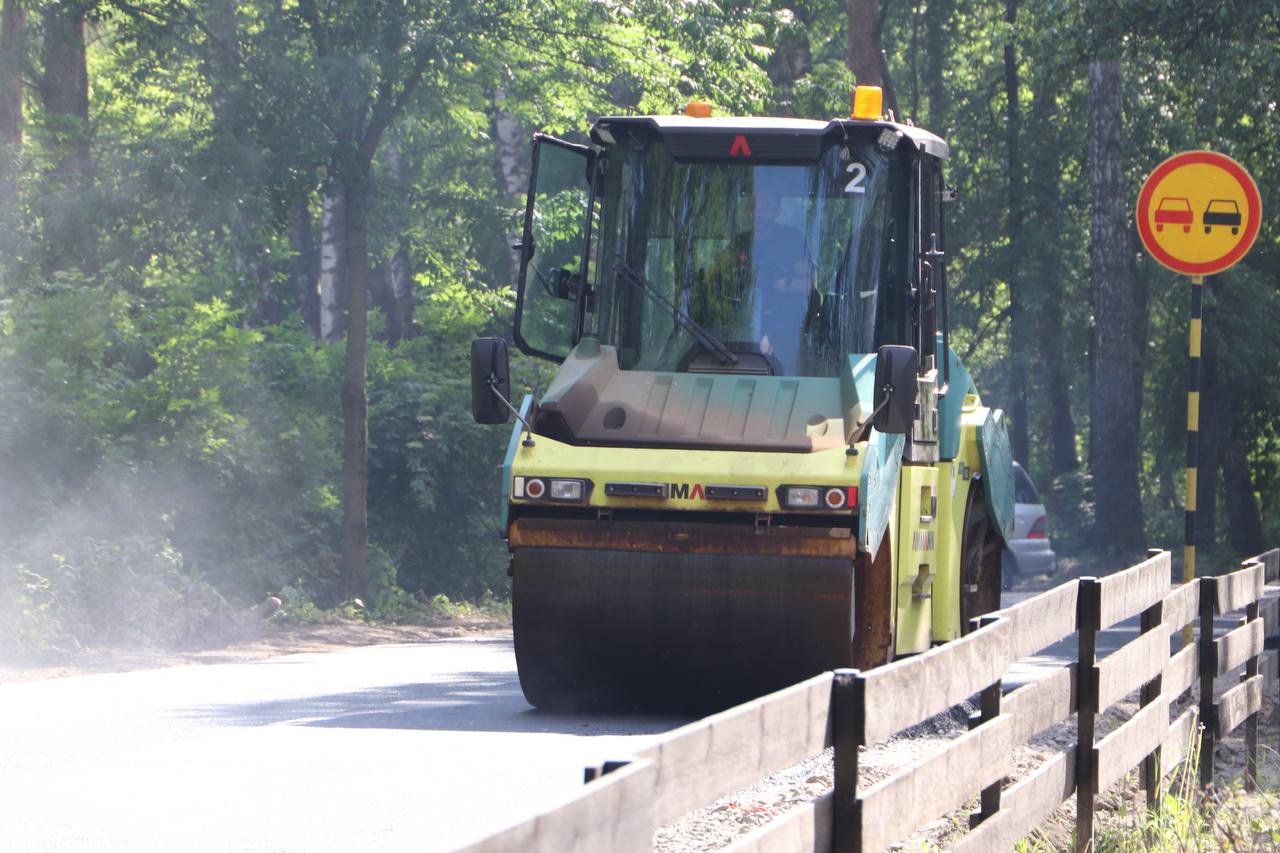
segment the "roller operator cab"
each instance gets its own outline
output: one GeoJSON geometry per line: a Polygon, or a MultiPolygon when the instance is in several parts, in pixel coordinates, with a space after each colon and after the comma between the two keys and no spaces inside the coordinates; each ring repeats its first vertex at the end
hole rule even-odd
{"type": "Polygon", "coordinates": [[[999,606],[1001,552],[1013,521],[1011,458],[1003,413],[983,406],[968,373],[948,346],[943,166],[948,146],[920,128],[874,119],[700,118],[685,116],[601,117],[584,144],[535,135],[513,335],[519,349],[561,365],[549,388],[519,405],[509,399],[506,342],[496,338],[476,340],[472,351],[473,409],[478,421],[497,424],[518,415],[502,471],[502,532],[510,548],[515,649],[522,689],[533,706],[710,707],[731,705],[836,667],[869,667],[961,636],[974,618],[999,606]]]}

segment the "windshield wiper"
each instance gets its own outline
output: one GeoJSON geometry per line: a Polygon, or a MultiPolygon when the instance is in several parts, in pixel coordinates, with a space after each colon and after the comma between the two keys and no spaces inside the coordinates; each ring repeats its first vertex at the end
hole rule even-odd
{"type": "Polygon", "coordinates": [[[738,363],[737,357],[727,349],[726,345],[705,328],[693,320],[660,292],[639,273],[624,263],[620,261],[615,265],[615,270],[623,281],[639,290],[671,314],[677,325],[689,332],[702,347],[715,356],[720,363],[728,365],[738,363]]]}

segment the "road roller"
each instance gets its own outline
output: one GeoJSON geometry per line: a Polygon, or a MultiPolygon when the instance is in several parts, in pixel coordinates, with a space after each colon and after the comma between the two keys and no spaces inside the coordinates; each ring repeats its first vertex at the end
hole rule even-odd
{"type": "Polygon", "coordinates": [[[956,194],[942,179],[949,146],[932,132],[882,116],[878,90],[859,86],[849,118],[716,117],[707,104],[692,103],[679,115],[602,116],[577,140],[534,134],[511,334],[472,342],[472,413],[481,424],[514,422],[501,473],[501,533],[509,548],[514,641],[520,683],[527,702],[539,708],[712,709],[745,701],[837,667],[869,668],[959,637],[999,604],[1001,551],[1013,521],[1012,462],[1004,414],[983,404],[970,374],[949,345],[945,210],[956,194]],[[508,345],[559,366],[546,386],[516,401],[511,392],[508,345]]]}

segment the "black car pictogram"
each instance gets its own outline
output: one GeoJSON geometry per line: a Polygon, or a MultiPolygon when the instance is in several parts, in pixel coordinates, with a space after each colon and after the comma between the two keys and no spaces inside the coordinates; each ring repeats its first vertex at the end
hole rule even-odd
{"type": "Polygon", "coordinates": [[[1214,199],[1209,202],[1202,217],[1205,233],[1211,233],[1213,226],[1230,226],[1232,235],[1238,234],[1242,219],[1237,202],[1233,200],[1214,199]]]}

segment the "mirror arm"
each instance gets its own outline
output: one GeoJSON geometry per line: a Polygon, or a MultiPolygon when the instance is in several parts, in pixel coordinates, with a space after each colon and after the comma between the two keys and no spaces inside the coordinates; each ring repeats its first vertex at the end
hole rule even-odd
{"type": "Polygon", "coordinates": [[[891,384],[886,384],[883,388],[885,395],[881,402],[854,432],[849,445],[851,448],[857,444],[872,429],[876,416],[888,405],[892,398],[894,393],[894,386],[891,384]]]}
{"type": "Polygon", "coordinates": [[[496,375],[491,373],[486,381],[487,381],[491,391],[515,416],[524,426],[526,430],[526,436],[522,443],[522,446],[531,447],[535,445],[532,435],[532,428],[527,420],[497,389],[498,380],[496,375]]]}

